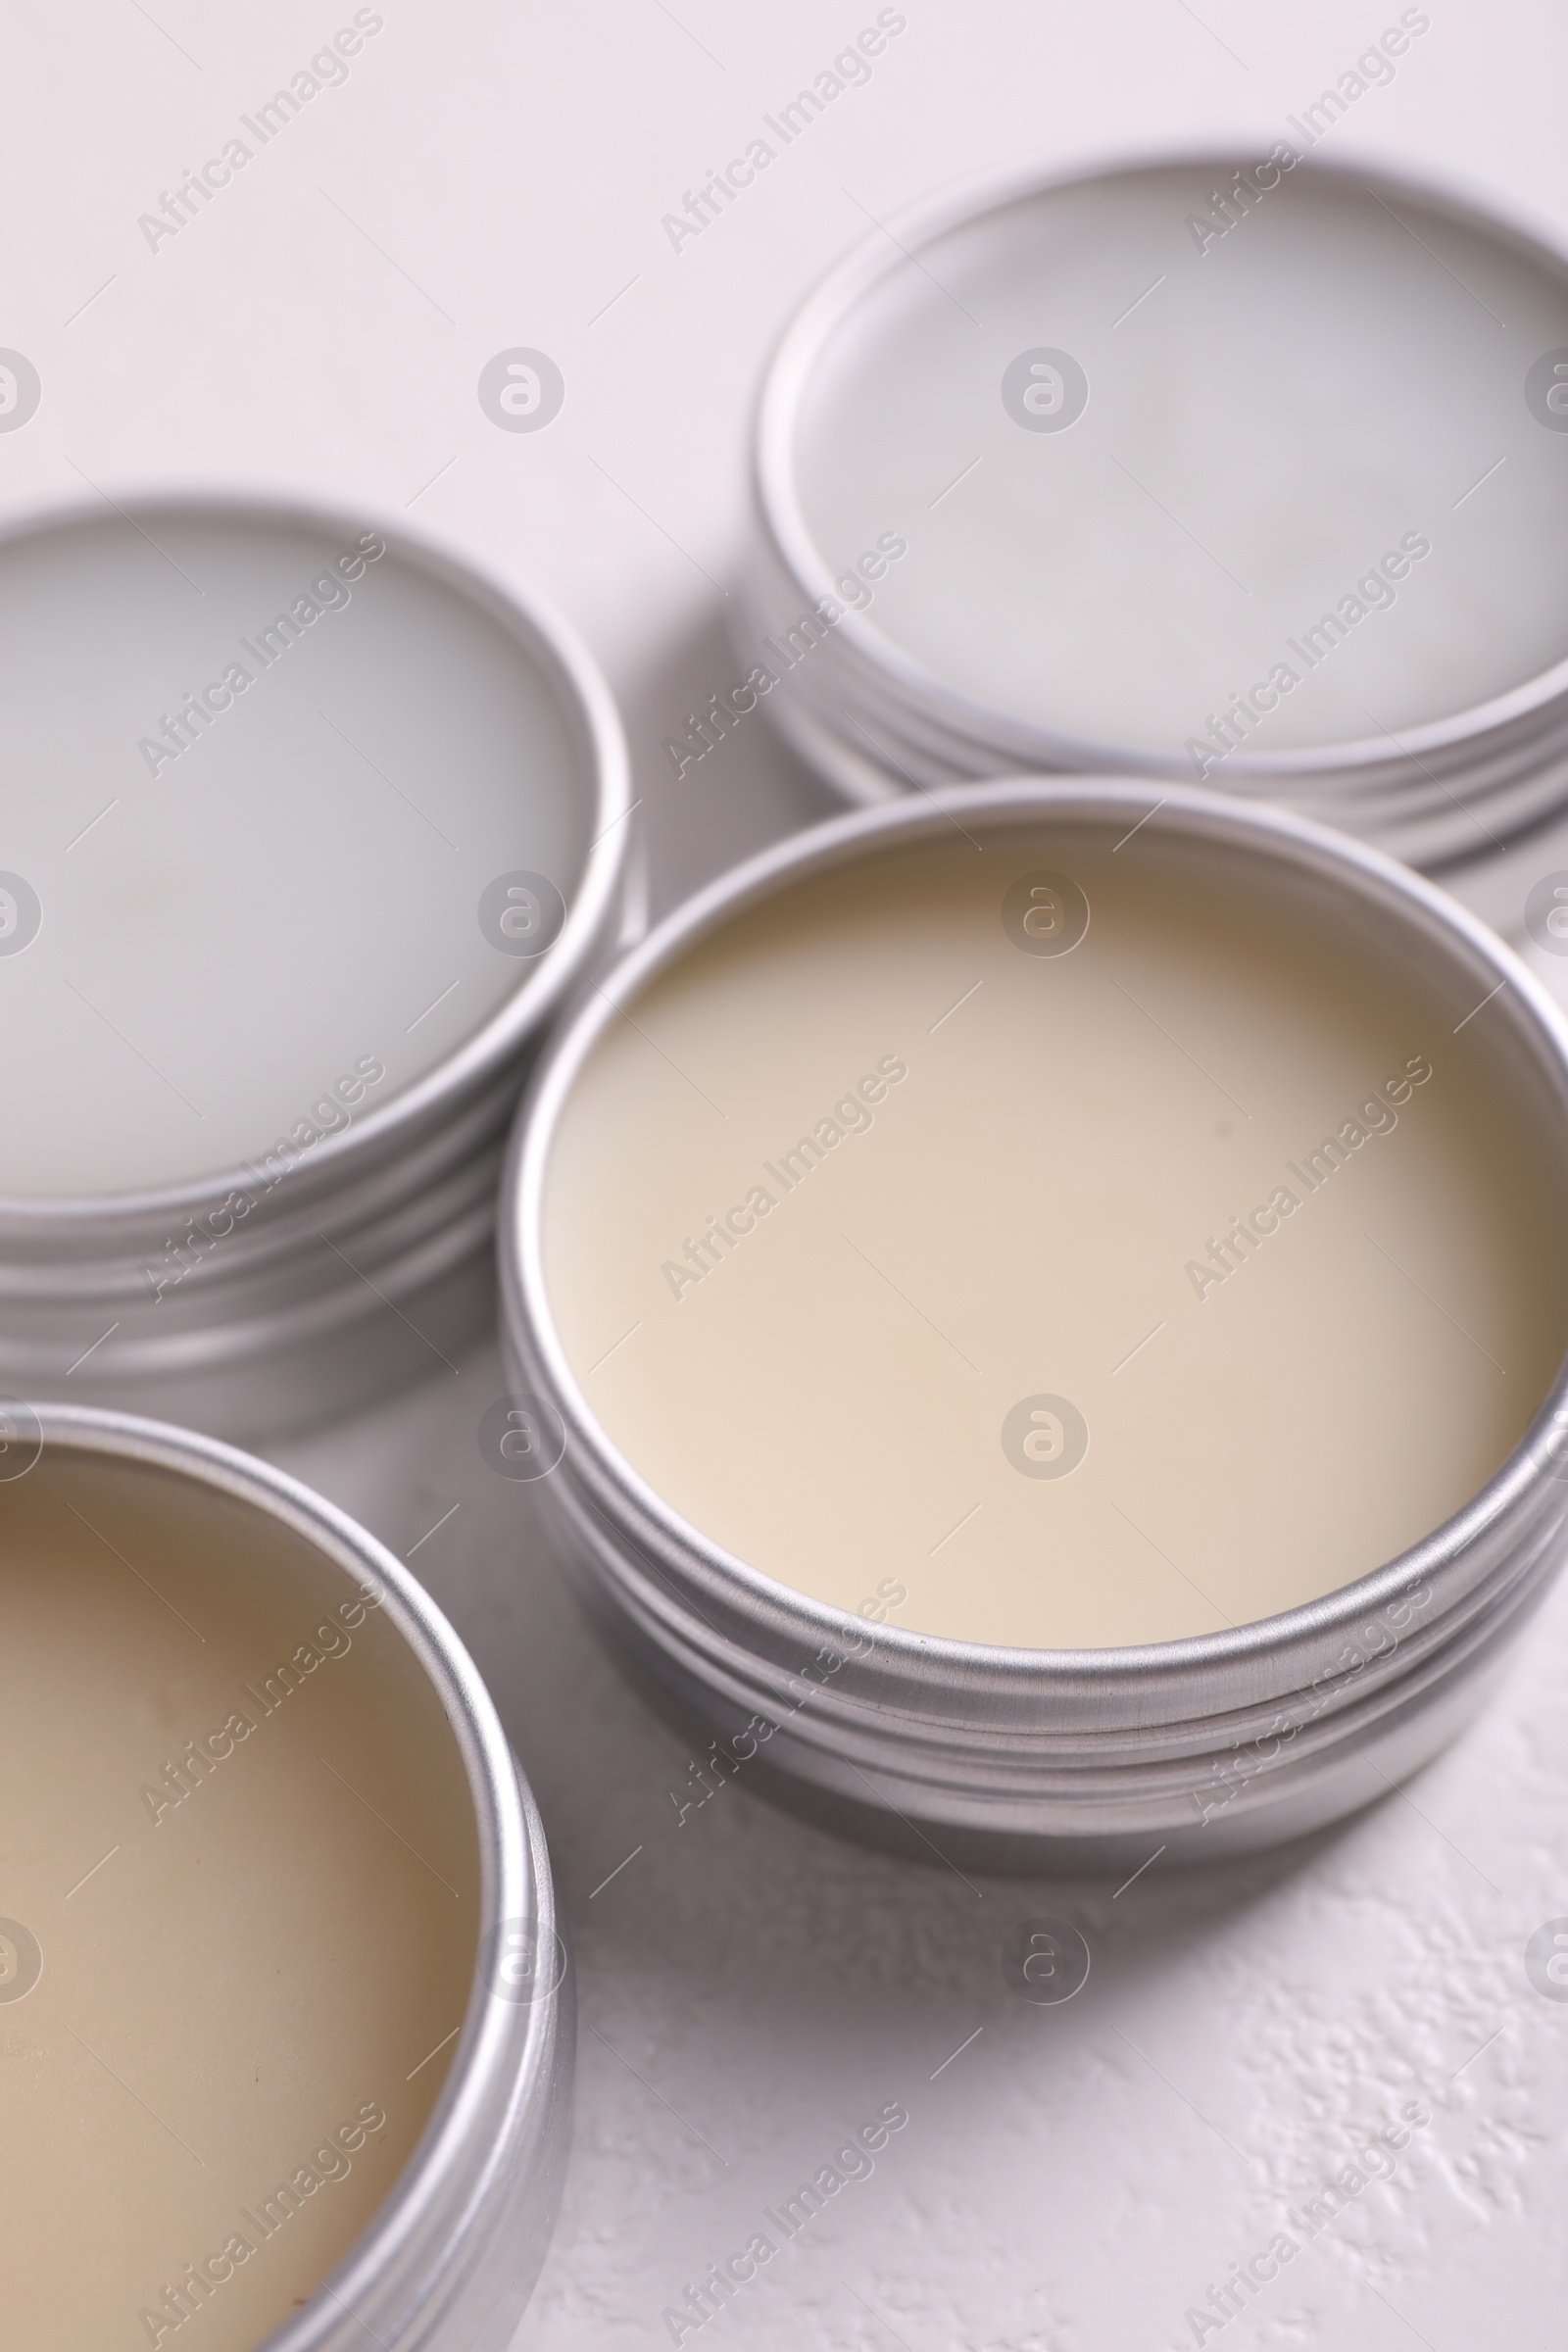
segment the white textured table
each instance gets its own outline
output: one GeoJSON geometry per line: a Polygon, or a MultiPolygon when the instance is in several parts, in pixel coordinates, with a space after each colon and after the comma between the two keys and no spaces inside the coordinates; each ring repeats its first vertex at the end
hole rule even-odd
{"type": "Polygon", "coordinates": [[[1554,2352],[1562,2341],[1568,2011],[1528,1986],[1521,1947],[1542,1920],[1567,1911],[1561,1763],[1568,1750],[1568,1588],[1557,1593],[1503,1699],[1448,1757],[1371,1814],[1282,1857],[1180,1879],[1148,1872],[1117,1896],[1108,1886],[1027,1886],[893,1862],[839,1843],[729,1787],[677,1828],[669,1788],[688,1793],[689,1751],[643,1710],[599,1653],[535,1532],[529,1490],[492,1474],[475,1445],[478,1415],[506,1384],[488,1350],[361,1424],[277,1452],[405,1553],[447,1515],[414,1560],[483,1664],[542,1806],[577,1945],[582,2020],[577,2128],[564,2217],[517,2352],[614,2352],[672,2340],[661,2314],[760,2230],[779,2248],[724,2314],[680,2339],[785,2352],[815,2343],[874,2352],[1131,2352],[1195,2342],[1185,2312],[1293,2222],[1382,2127],[1414,2101],[1432,2118],[1225,2331],[1227,2343],[1392,2352],[1423,2338],[1437,2352],[1554,2352]],[[1036,1915],[1075,1921],[1094,1954],[1084,1990],[1060,2008],[1030,2004],[1004,1982],[1001,1948],[1008,1927],[1036,1915]],[[865,2124],[896,2104],[909,2121],[788,2243],[769,2218],[865,2124]]]}
{"type": "MultiPolygon", "coordinates": [[[[927,2352],[1134,2352],[1214,2338],[1185,2314],[1283,2230],[1300,2247],[1223,2331],[1227,2344],[1546,2348],[1562,2342],[1568,2010],[1532,1990],[1521,1961],[1527,1936],[1568,1906],[1560,1782],[1568,1740],[1568,1592],[1546,1610],[1508,1691],[1473,1735],[1399,1799],[1300,1852],[1221,1875],[1102,1887],[1007,1886],[863,1856],[727,1789],[678,1829],[668,1796],[690,1760],[601,1661],[531,1527],[527,1493],[490,1475],[474,1437],[501,1375],[484,1352],[366,1420],[277,1451],[414,1561],[479,1655],[543,1804],[579,1953],[583,2022],[577,2132],[564,2217],[518,2352],[669,2343],[663,2311],[760,2230],[780,2247],[721,2314],[681,2338],[789,2352],[806,2343],[927,2352]],[[1084,1992],[1059,2010],[1017,1998],[1001,1971],[1006,1929],[1039,1914],[1077,1920],[1095,1954],[1084,1992]],[[764,2219],[886,2108],[908,2119],[792,2239],[764,2219]],[[1315,2236],[1302,2210],[1408,2102],[1432,2119],[1315,2236]]],[[[10,254],[0,336],[39,369],[42,406],[0,445],[0,500],[188,480],[275,485],[412,514],[560,600],[621,696],[653,837],[658,902],[823,806],[756,723],[676,783],[660,742],[733,672],[721,621],[741,522],[745,417],[757,370],[788,305],[854,236],[927,187],[1004,156],[1207,131],[1246,154],[1340,77],[1400,10],[1333,1],[1285,17],[1250,0],[1132,0],[1098,9],[911,0],[867,83],[846,90],[718,220],[675,246],[661,220],[878,15],[875,6],[631,0],[587,9],[386,3],[342,79],[312,94],[173,234],[139,225],[355,16],[347,0],[223,13],[195,0],[90,0],[82,11],[16,15],[4,175],[10,254]],[[498,432],[475,397],[484,363],[515,346],[544,348],[565,376],[566,406],[545,433],[498,432]]],[[[1568,21],[1515,0],[1483,11],[1438,0],[1392,82],[1366,89],[1329,133],[1337,147],[1445,164],[1568,220],[1568,158],[1559,129],[1568,21]]]]}

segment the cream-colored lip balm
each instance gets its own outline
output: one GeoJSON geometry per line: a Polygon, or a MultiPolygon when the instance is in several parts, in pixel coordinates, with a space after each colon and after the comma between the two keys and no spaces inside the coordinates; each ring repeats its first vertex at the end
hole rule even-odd
{"type": "MultiPolygon", "coordinates": [[[[1552,368],[1568,351],[1568,277],[1540,251],[1411,188],[1321,167],[1302,135],[1216,161],[1116,170],[1008,197],[934,233],[915,222],[912,262],[880,241],[860,286],[773,387],[790,417],[790,449],[772,451],[794,564],[835,590],[813,623],[858,631],[979,712],[1131,754],[1188,755],[1194,776],[1225,781],[1225,761],[1395,737],[1504,696],[1568,659],[1568,494],[1552,368]]],[[[794,613],[781,609],[783,654],[754,653],[781,673],[792,658],[794,613]]]]}
{"type": "Polygon", "coordinates": [[[1150,824],[1122,793],[1110,820],[1038,818],[862,847],[742,906],[624,999],[559,1105],[542,1194],[542,1276],[555,1332],[585,1403],[634,1474],[708,1544],[804,1594],[855,1614],[871,1602],[901,1631],[1015,1648],[1152,1644],[1253,1623],[1348,1585],[1437,1530],[1498,1470],[1542,1405],[1568,1342],[1568,1247],[1544,1125],[1456,961],[1428,970],[1322,879],[1150,824]]]}
{"type": "Polygon", "coordinates": [[[0,1090],[8,1105],[0,1196],[44,1200],[172,1185],[312,1145],[403,1095],[487,1023],[544,959],[583,883],[596,817],[585,751],[559,684],[474,585],[369,528],[254,507],[167,503],[122,514],[108,504],[0,543],[0,632],[8,651],[0,707],[5,830],[0,871],[0,1090]]]}
{"type": "Polygon", "coordinates": [[[52,1447],[20,1478],[11,1442],[0,1486],[0,2106],[8,2153],[0,2235],[9,2332],[32,2352],[143,2352],[147,2345],[247,2352],[296,2314],[359,2237],[396,2182],[439,2097],[473,1983],[479,1915],[479,1844],[464,1760],[435,1691],[369,1581],[358,1585],[285,1526],[216,1488],[175,1487],[144,1466],[52,1447]]]}

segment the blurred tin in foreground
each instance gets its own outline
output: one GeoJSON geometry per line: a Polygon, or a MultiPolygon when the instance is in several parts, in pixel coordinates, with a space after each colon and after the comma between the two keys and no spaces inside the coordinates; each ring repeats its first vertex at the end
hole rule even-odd
{"type": "Polygon", "coordinates": [[[503,2350],[538,2273],[560,2196],[572,2065],[572,1992],[539,1817],[473,1663],[411,1574],[343,1514],[269,1465],[172,1427],[102,1412],[7,1400],[0,1422],[8,1869],[0,1947],[0,2016],[9,2052],[8,2127],[28,2160],[15,2171],[0,2219],[9,2310],[29,2344],[177,2340],[191,2318],[216,2352],[332,2352],[361,2343],[503,2350]],[[95,2182],[91,2241],[80,2240],[82,2178],[95,2182]]]}

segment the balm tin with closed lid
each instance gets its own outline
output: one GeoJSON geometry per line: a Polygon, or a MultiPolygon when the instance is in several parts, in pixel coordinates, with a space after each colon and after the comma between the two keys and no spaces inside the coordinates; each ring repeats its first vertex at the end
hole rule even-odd
{"type": "Polygon", "coordinates": [[[0,2215],[9,2314],[20,2336],[42,2352],[180,2341],[191,2320],[213,2352],[330,2352],[371,2339],[388,2347],[504,2347],[532,2286],[553,2223],[564,2156],[572,2049],[571,1991],[541,1824],[475,1666],[411,1574],[344,1515],[281,1473],[212,1441],[123,1415],[7,1400],[0,1421],[4,1919],[0,1921],[0,2076],[17,2165],[0,2215]],[[80,2230],[82,2183],[91,2183],[91,2228],[80,2230]]]}
{"type": "Polygon", "coordinates": [[[1170,1859],[1273,1842],[1352,1810],[1428,1757],[1473,1706],[1558,1558],[1565,1503],[1554,1448],[1568,1338],[1568,1054],[1561,1017],[1507,951],[1443,895],[1374,852],[1282,812],[1244,810],[1205,792],[1075,778],[982,785],[846,818],[768,852],[666,920],[555,1043],[520,1119],[503,1200],[503,1303],[519,1395],[559,1437],[551,1497],[602,1625],[668,1699],[706,1723],[731,1767],[874,1838],[918,1834],[982,1860],[1130,1865],[1163,1842],[1170,1859]]]}
{"type": "Polygon", "coordinates": [[[0,540],[0,619],[12,657],[2,697],[7,820],[0,875],[0,1075],[11,1113],[0,1176],[0,1380],[19,1392],[155,1405],[217,1429],[260,1432],[345,1407],[455,1348],[487,1311],[490,1217],[500,1142],[528,1059],[570,987],[612,946],[619,920],[628,791],[619,726],[598,673],[556,617],[400,527],[248,498],[185,496],[74,506],[12,524],[0,540]]]}
{"type": "Polygon", "coordinates": [[[1254,156],[1150,156],[1065,172],[1030,167],[928,203],[850,256],[803,306],[780,343],[761,391],[755,447],[756,533],[736,642],[778,723],[851,800],[953,781],[1044,768],[1137,773],[1278,799],[1430,868],[1466,861],[1524,830],[1568,798],[1568,264],[1556,242],[1461,194],[1387,170],[1328,163],[1284,141],[1254,156]]]}

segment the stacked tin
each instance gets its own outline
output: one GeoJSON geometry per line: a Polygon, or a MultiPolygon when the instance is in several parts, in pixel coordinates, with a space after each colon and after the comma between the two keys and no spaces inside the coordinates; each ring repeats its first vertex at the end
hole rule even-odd
{"type": "Polygon", "coordinates": [[[15,523],[0,544],[0,593],[15,653],[5,710],[13,808],[0,892],[0,987],[13,1115],[12,1198],[0,1202],[0,1391],[149,1409],[225,1434],[263,1435],[335,1414],[449,1358],[492,1314],[494,1199],[502,1145],[529,1060],[565,995],[619,943],[629,793],[619,721],[596,670],[554,615],[408,532],[296,507],[191,497],[74,508],[15,523]]]}
{"type": "MultiPolygon", "coordinates": [[[[562,1137],[597,1050],[621,1019],[645,1020],[644,994],[744,925],[776,930],[791,891],[808,877],[856,878],[861,899],[878,890],[875,858],[963,837],[976,852],[1036,827],[1042,867],[1062,834],[1091,821],[1172,873],[1195,857],[1249,860],[1261,906],[1278,888],[1308,890],[1431,981],[1439,1003],[1487,1008],[1489,1054],[1532,1112],[1568,1186],[1568,1028],[1509,950],[1445,894],[1379,853],[1282,811],[1240,809],[1211,794],[1176,787],[1152,815],[1140,781],[1055,778],[955,788],[844,817],[770,849],[665,919],[560,1034],[538,1072],[507,1171],[501,1233],[504,1328],[530,1464],[589,1607],[609,1642],[655,1698],[707,1744],[709,1764],[871,1842],[994,1868],[1132,1871],[1153,1856],[1194,1861],[1267,1845],[1314,1829],[1378,1797],[1438,1751],[1480,1704],[1561,1562],[1567,1497],[1568,1364],[1504,1463],[1451,1519],[1396,1557],[1303,1605],[1221,1632],[1112,1648],[1019,1648],[935,1636],[893,1623],[885,1600],[852,1614],[789,1587],[686,1519],[618,1449],[567,1356],[546,1245],[546,1207],[562,1137]]],[[[767,1325],[757,1342],[768,1355],[789,1357],[789,1336],[767,1325]]],[[[1049,1087],[1044,1068],[1019,1082],[1049,1087]]]]}
{"type": "Polygon", "coordinates": [[[754,449],[755,526],[734,635],[752,686],[794,747],[853,803],[1005,773],[1108,771],[1211,788],[1278,801],[1433,871],[1461,869],[1524,836],[1568,803],[1568,587],[1559,552],[1568,513],[1568,263],[1556,241],[1458,193],[1313,155],[1310,131],[1252,158],[1189,152],[1074,172],[1019,170],[918,207],[850,255],[803,305],[779,344],[761,392],[754,449]]]}

